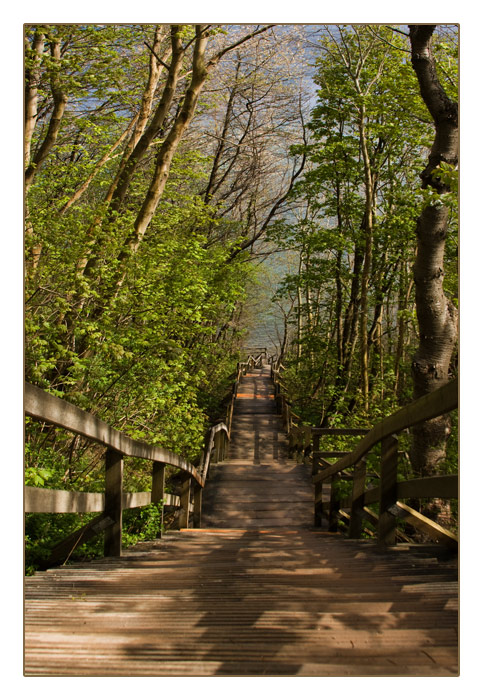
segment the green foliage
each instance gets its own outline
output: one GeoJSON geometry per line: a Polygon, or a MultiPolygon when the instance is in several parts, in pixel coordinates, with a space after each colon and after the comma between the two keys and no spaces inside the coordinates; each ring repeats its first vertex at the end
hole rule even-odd
{"type": "MultiPolygon", "coordinates": [[[[146,83],[149,53],[143,42],[150,41],[154,26],[132,25],[45,25],[26,28],[26,69],[37,66],[32,44],[36,29],[46,37],[38,71],[39,114],[30,149],[33,155],[45,137],[53,105],[51,77],[54,69],[68,100],[57,141],[37,171],[27,194],[28,220],[26,234],[25,379],[99,417],[131,437],[172,450],[197,463],[208,425],[220,416],[222,401],[238,356],[241,335],[236,323],[251,273],[247,261],[227,263],[232,239],[240,235],[239,224],[218,216],[216,208],[205,203],[202,193],[210,173],[212,156],[182,142],[170,164],[169,176],[162,198],[140,245],[129,248],[129,237],[149,188],[162,133],[137,166],[122,207],[113,207],[106,198],[118,172],[128,138],[116,149],[112,148],[138,111],[146,83]],[[58,40],[61,46],[61,63],[52,60],[49,45],[58,40]],[[215,234],[221,226],[226,234],[221,241],[215,234]]],[[[103,450],[85,440],[35,421],[26,420],[26,481],[27,485],[81,491],[103,491],[103,450]]],[[[27,532],[28,568],[54,544],[85,521],[84,516],[31,516],[27,532]]],[[[154,534],[159,513],[154,506],[126,514],[125,543],[154,534]]],[[[134,491],[150,489],[150,464],[126,459],[125,489],[134,491]]],[[[194,27],[186,24],[181,35],[187,45],[194,36],[194,27]]],[[[81,555],[98,553],[98,542],[81,549],[81,555]]],[[[154,110],[163,92],[162,78],[154,94],[154,110]]],[[[175,98],[181,100],[186,83],[182,81],[175,98]]],[[[163,42],[169,48],[169,30],[163,42]]],[[[189,75],[189,51],[185,65],[189,75]]]]}
{"type": "MultiPolygon", "coordinates": [[[[452,219],[447,248],[447,272],[445,284],[456,303],[457,292],[457,170],[445,162],[432,174],[437,189],[421,190],[420,179],[434,135],[432,120],[420,96],[418,83],[407,54],[409,46],[405,38],[386,27],[339,25],[329,27],[321,40],[316,66],[317,102],[311,114],[309,145],[293,146],[293,152],[306,152],[310,165],[293,192],[293,200],[299,205],[299,216],[273,226],[269,235],[280,247],[297,252],[300,265],[281,280],[276,295],[277,301],[290,300],[294,308],[289,322],[292,341],[284,361],[284,382],[293,401],[294,411],[308,424],[351,427],[358,423],[371,425],[411,400],[411,360],[417,341],[412,269],[416,248],[416,222],[426,200],[450,206],[452,219]],[[360,324],[362,272],[367,253],[365,225],[367,175],[362,155],[364,146],[368,150],[370,174],[375,187],[369,277],[367,338],[369,347],[369,412],[363,409],[360,324]]],[[[441,35],[435,49],[447,81],[457,80],[454,46],[441,35]]]]}

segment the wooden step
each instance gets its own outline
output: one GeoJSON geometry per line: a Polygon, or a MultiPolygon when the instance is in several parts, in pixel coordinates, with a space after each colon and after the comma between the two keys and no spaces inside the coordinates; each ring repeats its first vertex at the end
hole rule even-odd
{"type": "Polygon", "coordinates": [[[400,561],[393,551],[386,556],[374,546],[358,547],[358,543],[315,531],[280,527],[275,529],[186,530],[127,550],[124,556],[50,570],[25,580],[26,620],[25,675],[68,676],[272,675],[413,676],[449,676],[458,674],[457,565],[449,561],[442,569],[439,563],[403,552],[400,561]]]}

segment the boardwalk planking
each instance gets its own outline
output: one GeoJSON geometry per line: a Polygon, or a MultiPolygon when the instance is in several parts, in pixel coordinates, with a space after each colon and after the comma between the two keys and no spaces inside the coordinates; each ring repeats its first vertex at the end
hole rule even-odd
{"type": "Polygon", "coordinates": [[[313,496],[309,467],[288,459],[286,440],[275,407],[268,370],[252,371],[243,380],[235,407],[229,460],[211,468],[203,503],[202,529],[170,533],[160,541],[140,544],[119,556],[44,572],[26,579],[26,614],[25,671],[27,675],[57,676],[199,676],[208,675],[403,676],[450,676],[458,673],[458,610],[457,568],[454,560],[438,562],[435,548],[411,546],[380,550],[375,543],[356,541],[313,529],[313,496]]]}

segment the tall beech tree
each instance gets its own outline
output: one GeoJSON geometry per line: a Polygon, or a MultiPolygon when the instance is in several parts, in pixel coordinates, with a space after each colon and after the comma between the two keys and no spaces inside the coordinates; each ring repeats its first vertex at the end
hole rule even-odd
{"type": "MultiPolygon", "coordinates": [[[[457,311],[451,300],[447,298],[444,288],[444,258],[450,208],[448,201],[454,181],[454,171],[458,163],[458,104],[448,96],[438,77],[437,67],[432,48],[432,39],[437,25],[410,25],[411,61],[419,83],[421,95],[434,121],[435,134],[427,165],[421,175],[423,187],[427,193],[425,205],[417,223],[417,253],[414,269],[414,279],[416,294],[416,305],[419,328],[419,345],[412,364],[415,398],[434,390],[448,381],[450,363],[457,338],[457,311]]],[[[433,474],[446,455],[445,446],[450,431],[449,418],[443,416],[413,428],[412,466],[420,474],[433,474]]]]}

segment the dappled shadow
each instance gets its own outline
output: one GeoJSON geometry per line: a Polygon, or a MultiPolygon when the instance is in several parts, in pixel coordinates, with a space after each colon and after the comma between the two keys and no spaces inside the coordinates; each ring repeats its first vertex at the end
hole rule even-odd
{"type": "Polygon", "coordinates": [[[55,650],[49,663],[63,658],[57,647],[60,631],[67,641],[70,675],[76,675],[106,659],[106,675],[451,675],[457,672],[456,643],[456,594],[451,592],[455,572],[420,561],[409,568],[405,560],[377,555],[373,549],[315,532],[271,530],[259,531],[188,531],[168,536],[164,541],[134,548],[121,558],[72,568],[68,574],[58,572],[49,600],[57,602],[45,619],[44,644],[55,650]],[[101,640],[110,639],[107,648],[101,640]]]}

